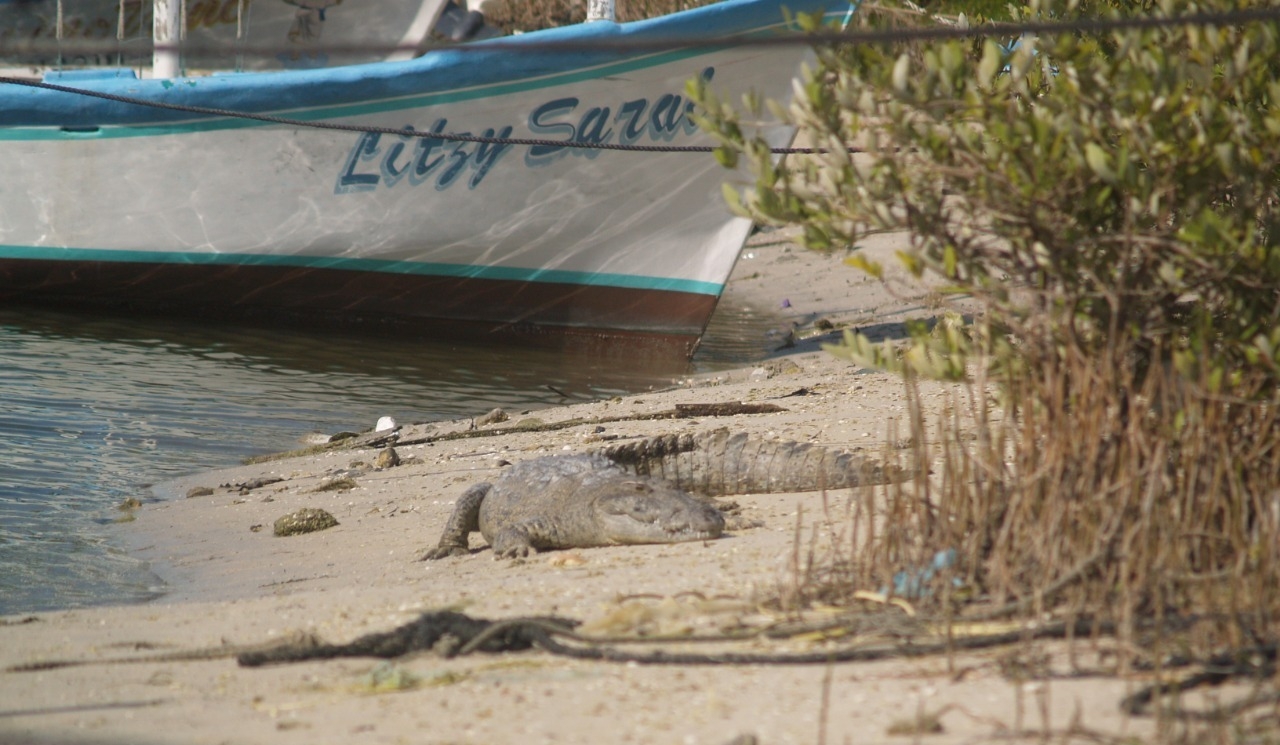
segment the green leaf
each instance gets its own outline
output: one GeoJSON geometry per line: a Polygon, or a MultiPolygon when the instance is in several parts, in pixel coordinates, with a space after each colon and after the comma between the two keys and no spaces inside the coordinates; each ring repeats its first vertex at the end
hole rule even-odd
{"type": "Polygon", "coordinates": [[[1116,174],[1111,164],[1108,154],[1097,143],[1090,142],[1085,145],[1085,155],[1087,164],[1094,174],[1107,183],[1114,183],[1117,179],[1116,174]]]}
{"type": "MultiPolygon", "coordinates": [[[[1135,344],[1138,370],[1174,369],[1203,383],[1212,369],[1223,388],[1260,374],[1280,401],[1280,336],[1269,336],[1277,328],[1275,290],[1280,284],[1280,62],[1280,34],[1264,23],[1235,26],[1132,30],[1041,38],[1026,36],[1011,53],[989,38],[978,43],[924,42],[892,49],[865,44],[818,51],[816,67],[804,74],[793,101],[762,106],[779,119],[795,121],[806,138],[831,152],[806,158],[776,159],[758,136],[760,123],[692,83],[689,96],[707,113],[699,122],[718,142],[717,160],[751,174],[754,184],[725,192],[735,210],[803,229],[804,243],[829,250],[869,231],[904,231],[899,258],[911,276],[930,281],[920,291],[934,311],[962,293],[992,329],[981,344],[998,375],[1022,375],[1075,345],[1100,359],[1135,344]],[[851,158],[841,144],[865,149],[851,158]]],[[[1135,6],[1115,0],[1038,0],[1029,7],[942,0],[928,12],[965,14],[976,29],[998,13],[1031,21],[1184,12],[1184,0],[1147,0],[1135,6]]],[[[963,333],[957,329],[916,349],[907,368],[901,355],[876,350],[877,360],[915,374],[958,375],[963,365],[963,333]]],[[[844,262],[883,281],[885,268],[863,254],[844,262]]],[[[1230,0],[1196,0],[1197,13],[1232,8],[1230,0]]],[[[885,18],[859,17],[873,28],[885,18]]]]}
{"type": "Polygon", "coordinates": [[[908,83],[908,77],[910,73],[911,64],[909,56],[904,52],[898,58],[894,65],[892,73],[892,85],[895,91],[901,94],[906,94],[908,83]]]}
{"type": "Polygon", "coordinates": [[[995,76],[1002,65],[1003,59],[1003,54],[997,43],[992,39],[988,38],[984,43],[983,55],[977,71],[977,82],[984,87],[990,87],[995,76]]]}
{"type": "Polygon", "coordinates": [[[731,184],[726,182],[722,184],[722,196],[730,210],[736,214],[745,215],[747,212],[742,203],[741,197],[737,189],[731,184]]]}
{"type": "Polygon", "coordinates": [[[877,279],[883,279],[883,264],[873,261],[860,253],[844,258],[843,263],[849,266],[857,268],[869,275],[877,279]]]}
{"type": "Polygon", "coordinates": [[[727,146],[716,147],[713,153],[716,161],[722,166],[728,169],[736,169],[738,162],[738,151],[727,146]]]}

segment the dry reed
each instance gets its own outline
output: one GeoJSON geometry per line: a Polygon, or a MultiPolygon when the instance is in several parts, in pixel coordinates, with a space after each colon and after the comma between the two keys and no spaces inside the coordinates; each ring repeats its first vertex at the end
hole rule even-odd
{"type": "Polygon", "coordinates": [[[1277,707],[1275,649],[1280,637],[1280,407],[1266,395],[1265,381],[1238,380],[1229,394],[1214,393],[1164,366],[1140,366],[1131,350],[1111,350],[1103,360],[1060,347],[1040,357],[1027,353],[1025,372],[1006,378],[998,390],[980,378],[959,391],[930,436],[916,386],[907,384],[913,461],[925,465],[911,481],[863,491],[840,516],[826,516],[827,539],[797,541],[791,580],[781,587],[776,602],[788,609],[819,603],[854,606],[854,592],[881,589],[906,594],[918,612],[947,624],[997,617],[1038,621],[1055,620],[1114,636],[1119,655],[1115,672],[1124,675],[1135,667],[1161,677],[1164,665],[1233,665],[1237,679],[1252,678],[1258,687],[1251,704],[1194,717],[1155,695],[1161,741],[1280,742],[1275,713],[1258,715],[1261,706],[1277,707]]]}

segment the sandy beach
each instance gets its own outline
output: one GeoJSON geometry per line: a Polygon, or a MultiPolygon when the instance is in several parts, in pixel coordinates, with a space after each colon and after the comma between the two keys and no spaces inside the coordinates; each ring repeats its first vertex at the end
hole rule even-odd
{"type": "MultiPolygon", "coordinates": [[[[508,463],[660,434],[730,430],[768,439],[794,440],[879,457],[906,407],[900,380],[854,367],[820,350],[847,325],[891,339],[906,318],[931,312],[927,292],[903,283],[890,292],[834,257],[805,252],[778,231],[752,237],[721,304],[774,310],[794,322],[779,332],[779,350],[754,367],[673,380],[669,388],[626,397],[509,414],[507,422],[402,423],[395,446],[401,464],[377,469],[380,448],[354,447],[199,474],[156,486],[118,536],[166,582],[166,593],[154,602],[0,618],[0,669],[49,659],[94,661],[268,642],[306,631],[334,643],[393,628],[431,610],[450,609],[489,619],[550,614],[585,621],[584,634],[712,633],[770,619],[762,603],[790,580],[797,535],[820,536],[858,494],[846,491],[737,495],[747,526],[716,540],[547,552],[519,561],[496,560],[488,549],[434,562],[417,560],[436,542],[456,500],[469,485],[496,477],[508,463]],[[327,530],[283,538],[272,534],[276,518],[304,507],[325,509],[340,523],[327,530]],[[680,404],[730,403],[774,404],[774,413],[652,419],[680,404]]],[[[979,653],[828,665],[642,665],[567,659],[536,650],[446,658],[427,651],[389,661],[356,657],[246,669],[231,658],[100,664],[0,674],[0,743],[676,743],[693,745],[898,742],[969,743],[1079,723],[1097,733],[1144,736],[1151,722],[1123,717],[1117,704],[1133,683],[1071,674],[1028,682],[1007,675],[1009,648],[979,653]],[[936,731],[903,731],[922,714],[939,714],[936,731]]],[[[822,650],[820,640],[792,640],[782,646],[759,640],[738,647],[760,652],[822,650]]],[[[862,249],[891,266],[901,235],[869,240],[862,249]]],[[[926,405],[941,406],[951,393],[938,384],[922,389],[926,405]]],[[[1056,672],[1068,670],[1055,653],[1047,664],[1056,672]]],[[[352,430],[369,429],[374,422],[351,422],[352,430]]]]}

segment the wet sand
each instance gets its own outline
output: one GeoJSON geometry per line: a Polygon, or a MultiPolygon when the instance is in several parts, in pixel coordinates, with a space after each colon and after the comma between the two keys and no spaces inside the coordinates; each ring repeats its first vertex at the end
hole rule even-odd
{"type": "MultiPolygon", "coordinates": [[[[757,367],[676,380],[668,390],[510,415],[509,422],[479,427],[505,435],[427,440],[475,426],[472,419],[402,428],[399,466],[374,470],[377,449],[349,449],[200,474],[158,486],[120,535],[168,584],[168,593],[152,603],[7,617],[0,628],[0,668],[49,659],[95,660],[263,642],[305,630],[334,643],[393,628],[431,610],[448,608],[491,619],[530,615],[569,616],[602,633],[705,633],[771,617],[763,602],[794,579],[791,567],[797,546],[827,535],[859,493],[848,491],[734,496],[752,526],[711,541],[546,552],[522,561],[496,561],[488,549],[432,563],[417,558],[436,542],[458,496],[470,485],[496,476],[506,462],[597,447],[604,442],[668,433],[703,432],[725,427],[760,437],[803,441],[879,457],[895,432],[905,432],[903,385],[892,376],[860,370],[818,349],[848,324],[891,339],[906,317],[928,313],[928,293],[905,285],[891,293],[833,257],[804,252],[777,232],[754,236],[722,302],[778,310],[793,323],[777,332],[779,350],[757,367]],[[688,403],[771,403],[781,412],[683,419],[636,418],[688,403]],[[305,506],[328,510],[340,524],[322,532],[282,538],[271,533],[276,518],[305,506]],[[355,488],[325,491],[319,488],[345,476],[355,488]],[[281,480],[250,489],[222,487],[271,478],[281,480]]],[[[1127,684],[1107,678],[1073,677],[1024,684],[1001,673],[1009,648],[977,654],[829,665],[655,666],[572,660],[537,651],[445,658],[426,652],[387,662],[362,657],[245,669],[230,659],[103,664],[30,672],[0,672],[0,743],[727,743],[748,735],[760,743],[982,742],[1018,729],[1065,728],[1074,717],[1091,729],[1115,735],[1150,733],[1149,722],[1123,718],[1117,705],[1127,684]],[[894,734],[920,714],[941,712],[939,732],[916,736],[894,734]]],[[[779,646],[757,641],[740,648],[758,652],[823,649],[809,639],[779,646]]],[[[880,236],[864,249],[889,263],[902,237],[880,236]]],[[[935,384],[922,390],[925,405],[942,406],[951,391],[935,384]]]]}

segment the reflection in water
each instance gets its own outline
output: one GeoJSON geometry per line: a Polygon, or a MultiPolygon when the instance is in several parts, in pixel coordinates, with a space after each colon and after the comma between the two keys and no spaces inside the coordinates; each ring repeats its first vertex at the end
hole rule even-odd
{"type": "MultiPolygon", "coordinates": [[[[142,599],[152,596],[154,579],[143,567],[108,546],[101,526],[122,514],[113,508],[126,498],[146,495],[146,484],[192,472],[233,464],[246,455],[294,447],[305,433],[369,428],[382,415],[407,423],[477,415],[497,406],[517,411],[662,387],[691,370],[687,364],[651,358],[633,348],[627,356],[522,348],[209,325],[110,316],[0,309],[0,589],[0,614],[142,599]]],[[[765,354],[769,321],[742,310],[718,314],[691,371],[699,372],[747,363],[765,354]]]]}

